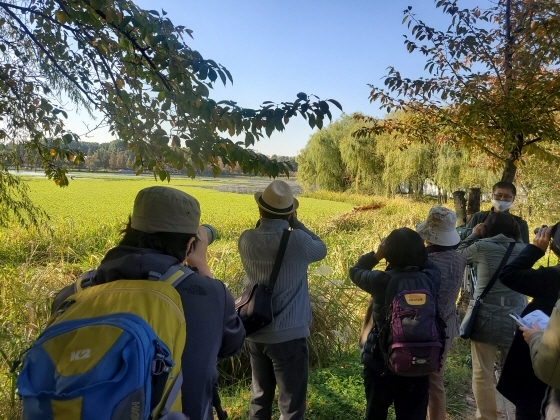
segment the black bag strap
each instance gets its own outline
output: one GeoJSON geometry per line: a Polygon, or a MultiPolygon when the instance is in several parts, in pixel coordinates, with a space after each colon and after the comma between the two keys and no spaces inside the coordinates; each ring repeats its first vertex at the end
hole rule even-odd
{"type": "Polygon", "coordinates": [[[492,278],[483,291],[476,300],[482,300],[489,292],[497,280],[500,273],[502,269],[507,262],[511,254],[516,243],[512,242],[509,246],[500,264],[494,274],[492,278]]]}
{"type": "Polygon", "coordinates": [[[291,231],[286,229],[283,233],[280,244],[278,252],[274,264],[268,285],[266,290],[270,293],[272,293],[274,289],[275,285],[280,269],[284,256],[291,231]]]}

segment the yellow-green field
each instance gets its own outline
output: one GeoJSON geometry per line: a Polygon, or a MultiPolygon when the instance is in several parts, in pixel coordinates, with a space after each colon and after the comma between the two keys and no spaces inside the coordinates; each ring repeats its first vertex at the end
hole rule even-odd
{"type": "MultiPolygon", "coordinates": [[[[14,374],[9,373],[10,365],[40,332],[48,316],[50,299],[63,286],[73,281],[85,270],[95,267],[108,249],[117,244],[120,230],[130,214],[135,195],[140,189],[158,184],[151,178],[78,174],[68,188],[61,189],[46,179],[30,178],[28,182],[32,199],[51,216],[40,228],[25,229],[15,225],[0,232],[0,419],[18,419],[17,402],[14,398],[14,374]]],[[[352,286],[347,276],[348,269],[360,255],[376,248],[382,238],[395,228],[405,226],[412,227],[425,218],[433,202],[418,202],[404,198],[387,200],[382,198],[354,195],[316,193],[312,197],[300,196],[299,219],[324,239],[329,250],[327,258],[310,268],[310,286],[314,316],[310,340],[311,362],[317,367],[312,376],[310,388],[310,419],[337,418],[355,418],[363,416],[363,392],[355,347],[367,296],[352,286]],[[353,211],[353,206],[381,203],[381,209],[353,211]],[[340,408],[342,394],[346,393],[351,413],[340,408]],[[335,381],[324,379],[333,375],[335,381]]],[[[251,179],[196,179],[173,178],[169,186],[188,192],[201,201],[202,223],[210,223],[218,229],[219,238],[209,248],[210,264],[215,277],[223,280],[236,296],[240,291],[243,272],[237,252],[236,241],[242,231],[255,225],[259,214],[252,194],[240,194],[212,189],[251,190],[251,179]]],[[[231,419],[244,419],[249,389],[241,380],[248,372],[246,354],[220,365],[224,385],[232,384],[224,393],[224,401],[230,410],[231,419]]],[[[464,395],[468,370],[460,355],[457,359],[451,358],[448,383],[460,395],[464,395]]],[[[451,410],[459,418],[463,407],[460,396],[451,410]]],[[[261,190],[268,180],[255,179],[255,190],[261,190]]]]}

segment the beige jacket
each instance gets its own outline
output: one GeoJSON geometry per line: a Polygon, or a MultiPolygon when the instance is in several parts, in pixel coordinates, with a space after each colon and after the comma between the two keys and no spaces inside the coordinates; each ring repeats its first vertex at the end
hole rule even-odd
{"type": "Polygon", "coordinates": [[[560,300],[558,300],[551,315],[549,323],[545,331],[535,333],[530,337],[529,344],[533,367],[536,376],[552,388],[560,389],[560,300]]]}

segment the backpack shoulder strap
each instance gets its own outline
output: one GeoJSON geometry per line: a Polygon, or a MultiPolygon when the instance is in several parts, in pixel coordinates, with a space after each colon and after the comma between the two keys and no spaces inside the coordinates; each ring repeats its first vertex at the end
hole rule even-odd
{"type": "Polygon", "coordinates": [[[97,276],[97,270],[94,269],[86,271],[82,276],[81,279],[77,280],[75,284],[75,291],[76,293],[82,290],[90,287],[94,285],[95,285],[95,281],[97,276]]]}
{"type": "Polygon", "coordinates": [[[420,271],[418,267],[407,267],[403,269],[391,270],[384,272],[391,277],[387,285],[385,296],[385,305],[391,305],[393,300],[397,293],[398,285],[401,279],[411,276],[416,276],[420,274],[427,277],[427,275],[421,271],[420,271]]]}
{"type": "MultiPolygon", "coordinates": [[[[161,274],[150,270],[148,278],[149,280],[162,281],[171,285],[176,288],[181,282],[194,273],[194,271],[188,267],[180,264],[175,264],[168,269],[165,273],[161,274]]],[[[87,271],[83,274],[81,279],[75,282],[74,289],[74,294],[95,284],[97,273],[97,269],[87,271]]]]}
{"type": "Polygon", "coordinates": [[[186,266],[179,264],[177,264],[170,267],[165,273],[161,274],[154,272],[150,272],[149,274],[152,279],[164,282],[171,285],[175,288],[184,280],[191,275],[195,273],[192,269],[186,266]]]}

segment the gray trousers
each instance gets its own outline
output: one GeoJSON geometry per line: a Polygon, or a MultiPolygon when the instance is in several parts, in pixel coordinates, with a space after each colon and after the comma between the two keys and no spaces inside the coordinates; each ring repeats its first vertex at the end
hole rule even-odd
{"type": "Polygon", "coordinates": [[[249,413],[249,420],[270,420],[272,416],[272,405],[274,398],[276,386],[278,386],[278,404],[281,415],[279,420],[301,420],[305,419],[306,397],[308,378],[308,350],[306,337],[280,343],[270,344],[258,343],[247,341],[249,350],[252,372],[251,395],[251,403],[249,413]]]}

